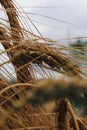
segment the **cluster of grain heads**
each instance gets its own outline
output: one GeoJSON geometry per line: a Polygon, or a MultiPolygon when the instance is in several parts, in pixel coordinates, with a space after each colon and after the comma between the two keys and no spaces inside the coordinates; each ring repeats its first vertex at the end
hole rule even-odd
{"type": "MultiPolygon", "coordinates": [[[[6,13],[8,17],[9,18],[5,21],[10,24],[7,27],[3,22],[0,27],[0,39],[1,43],[5,50],[0,52],[0,56],[3,54],[9,57],[9,61],[1,63],[0,67],[4,69],[6,72],[5,74],[9,75],[10,74],[6,68],[4,68],[5,64],[6,66],[8,62],[10,62],[14,69],[16,77],[16,80],[14,80],[14,83],[10,83],[6,78],[0,75],[0,116],[0,130],[13,130],[38,129],[42,130],[43,129],[47,130],[48,129],[68,130],[69,128],[75,130],[85,130],[87,125],[85,121],[83,119],[77,118],[73,111],[73,110],[68,100],[70,100],[70,101],[73,105],[74,106],[75,105],[80,108],[86,106],[87,104],[87,80],[82,80],[81,82],[82,77],[80,76],[84,76],[83,72],[77,64],[70,60],[70,58],[61,53],[58,48],[53,47],[49,45],[48,44],[48,40],[40,36],[40,37],[35,35],[31,32],[22,27],[19,14],[18,9],[13,1],[14,0],[0,0],[2,7],[4,7],[6,13]],[[35,78],[34,68],[33,65],[38,65],[41,69],[45,68],[44,72],[48,69],[53,70],[59,73],[65,74],[71,77],[75,76],[79,78],[81,78],[77,80],[67,81],[63,79],[58,80],[50,79],[49,79],[38,81],[35,78]],[[51,113],[47,114],[47,109],[46,111],[45,103],[50,103],[48,102],[56,100],[56,107],[51,108],[56,112],[52,114],[56,115],[56,123],[55,125],[55,120],[53,116],[51,118],[51,113]],[[25,34],[27,32],[29,32],[28,35],[32,34],[32,38],[27,40],[25,34]],[[69,117],[70,117],[69,124],[67,119],[65,119],[69,117]],[[44,42],[40,42],[41,39],[44,42]],[[24,30],[26,30],[26,31],[24,34],[24,30]],[[68,99],[67,101],[66,98],[68,99]]],[[[12,80],[12,75],[10,75],[10,76],[12,80]]]]}
{"type": "Polygon", "coordinates": [[[47,67],[48,66],[44,66],[43,63],[44,61],[49,67],[47,68],[52,67],[49,69],[53,70],[52,69],[64,74],[66,74],[70,76],[76,76],[81,77],[81,71],[78,65],[71,61],[70,61],[69,57],[65,56],[66,55],[61,54],[61,52],[54,48],[50,46],[45,44],[32,41],[29,41],[25,42],[25,44],[21,45],[22,50],[17,53],[16,51],[12,59],[13,64],[14,63],[18,63],[22,65],[22,66],[26,64],[35,63],[41,66],[42,65],[43,67],[47,67]]]}
{"type": "MultiPolygon", "coordinates": [[[[0,55],[3,54],[7,55],[9,59],[9,61],[13,66],[15,70],[15,72],[17,79],[17,83],[24,83],[29,82],[29,81],[34,79],[34,77],[33,70],[31,65],[26,66],[20,69],[19,69],[21,66],[21,64],[17,63],[10,62],[15,52],[17,52],[21,50],[20,44],[23,40],[25,41],[23,34],[23,30],[22,30],[20,25],[18,13],[16,9],[17,9],[13,1],[14,0],[0,0],[0,4],[4,7],[5,10],[4,10],[7,15],[8,19],[4,20],[7,22],[7,25],[6,25],[3,23],[0,29],[0,40],[5,50],[1,52],[0,51],[0,55]],[[20,70],[18,71],[17,71],[18,69],[20,70]]],[[[11,115],[10,118],[8,121],[6,115],[10,115],[16,110],[8,108],[11,107],[12,107],[12,102],[19,99],[24,96],[26,97],[27,90],[28,91],[30,91],[30,89],[24,85],[24,86],[17,87],[11,88],[11,84],[7,85],[9,84],[4,85],[5,80],[6,79],[1,76],[1,79],[3,79],[3,87],[0,89],[2,90],[1,93],[3,93],[3,94],[0,99],[0,104],[5,112],[6,113],[2,114],[4,116],[4,120],[3,118],[1,119],[3,123],[3,120],[7,122],[1,127],[1,125],[0,124],[0,129],[3,130],[9,130],[15,128],[23,127],[30,126],[36,126],[45,125],[46,123],[50,125],[53,121],[50,117],[46,116],[43,117],[41,114],[39,119],[35,118],[32,119],[26,116],[27,114],[42,113],[45,111],[44,107],[39,106],[36,108],[29,104],[25,106],[21,109],[23,110],[19,112],[12,117],[11,115]],[[43,122],[44,118],[46,120],[43,122]],[[8,87],[9,85],[10,87],[10,88],[8,87]],[[19,120],[14,120],[17,119],[19,120]],[[50,118],[50,122],[49,120],[50,118]]],[[[3,65],[0,64],[0,68],[1,66],[3,68],[4,65],[8,65],[5,63],[1,64],[3,65]]],[[[7,71],[5,68],[6,73],[5,74],[9,75],[8,69],[7,71]]],[[[9,77],[12,78],[13,78],[11,74],[9,77]]],[[[20,102],[19,104],[21,104],[20,102]]]]}
{"type": "MultiPolygon", "coordinates": [[[[70,126],[74,128],[74,130],[85,130],[79,128],[81,124],[81,128],[84,127],[86,127],[86,124],[84,123],[85,126],[83,126],[80,122],[80,121],[83,122],[81,119],[77,120],[77,118],[73,111],[73,110],[68,100],[71,99],[71,102],[74,102],[74,104],[78,104],[78,107],[81,103],[83,105],[81,106],[87,105],[87,90],[86,85],[87,87],[87,81],[85,80],[82,81],[78,79],[77,80],[67,81],[63,79],[53,80],[55,79],[43,79],[45,80],[38,81],[34,84],[28,84],[23,83],[19,84],[15,84],[3,89],[0,93],[1,97],[8,89],[10,94],[10,89],[21,86],[22,87],[26,87],[26,86],[31,88],[32,90],[31,92],[27,91],[26,95],[25,95],[18,100],[19,99],[15,99],[14,101],[14,98],[12,99],[11,100],[7,106],[5,105],[3,105],[3,108],[5,112],[2,116],[3,117],[2,120],[1,124],[5,122],[7,120],[5,119],[10,119],[11,115],[13,115],[18,112],[26,106],[26,104],[32,104],[36,109],[39,104],[44,104],[50,101],[51,100],[55,100],[59,102],[56,102],[56,107],[52,109],[54,110],[55,109],[57,113],[56,115],[58,128],[62,130],[64,130],[65,127],[68,127],[68,119],[67,121],[68,114],[67,114],[69,111],[70,119],[70,123],[69,121],[70,126]],[[73,127],[72,124],[72,123],[74,123],[73,127]],[[68,99],[67,101],[66,98],[68,99]],[[60,99],[62,100],[57,100],[60,99]]],[[[4,98],[2,102],[5,100],[4,98]]]]}
{"type": "MultiPolygon", "coordinates": [[[[9,21],[10,27],[7,27],[5,24],[3,30],[1,29],[0,28],[1,32],[0,30],[1,34],[1,38],[0,40],[2,40],[2,44],[5,49],[7,52],[9,59],[11,59],[12,58],[15,51],[17,51],[21,50],[20,43],[23,39],[24,41],[23,32],[20,25],[19,20],[19,16],[17,15],[17,11],[14,3],[13,0],[0,0],[0,2],[2,6],[2,8],[3,6],[5,10],[8,17],[8,21],[7,19],[8,23],[9,21]],[[10,40],[7,34],[8,31],[10,35],[10,40]],[[15,48],[13,52],[12,48],[15,48]],[[14,47],[17,46],[16,48],[14,47]],[[4,42],[5,40],[5,44],[4,42]],[[3,31],[4,30],[6,31],[3,31]]],[[[32,70],[32,68],[30,64],[28,67],[24,67],[21,71],[23,72],[23,75],[20,71],[16,73],[17,77],[17,78],[19,81],[20,82],[27,82],[27,81],[32,79],[33,77],[34,79],[33,71],[32,71],[32,75],[30,72],[28,68],[30,68],[32,70]]],[[[17,68],[18,69],[20,66],[19,64],[15,63],[16,64],[12,63],[15,69],[15,73],[17,68]]]]}

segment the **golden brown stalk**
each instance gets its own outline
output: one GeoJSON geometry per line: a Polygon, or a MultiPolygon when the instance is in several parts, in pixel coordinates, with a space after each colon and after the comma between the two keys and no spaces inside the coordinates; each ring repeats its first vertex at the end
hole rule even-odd
{"type": "Polygon", "coordinates": [[[66,130],[64,129],[68,130],[67,127],[68,129],[67,124],[67,113],[68,109],[67,108],[67,104],[66,100],[62,99],[63,100],[60,100],[58,104],[56,105],[58,105],[56,109],[57,113],[57,118],[56,116],[57,119],[55,120],[57,120],[56,124],[58,128],[58,130],[66,130]]]}
{"type": "Polygon", "coordinates": [[[15,8],[12,0],[0,0],[1,5],[3,6],[6,11],[9,21],[11,29],[12,37],[15,41],[16,38],[16,40],[20,40],[20,39],[22,35],[22,31],[19,23],[17,17],[18,19],[18,16],[16,12],[16,9],[15,8]],[[13,35],[16,34],[17,34],[17,36],[13,35]],[[13,9],[15,11],[11,11],[13,9]],[[11,9],[11,10],[10,10],[10,9],[11,9]]]}

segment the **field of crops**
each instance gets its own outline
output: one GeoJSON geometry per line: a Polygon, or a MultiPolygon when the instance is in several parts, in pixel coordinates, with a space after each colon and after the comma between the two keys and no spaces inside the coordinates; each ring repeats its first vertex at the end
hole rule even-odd
{"type": "MultiPolygon", "coordinates": [[[[83,65],[84,62],[82,56],[81,58],[75,57],[70,53],[73,49],[72,46],[64,46],[60,45],[57,46],[54,40],[43,37],[39,31],[39,30],[32,21],[32,20],[28,18],[26,12],[25,15],[32,25],[37,31],[38,35],[34,34],[28,23],[23,16],[21,12],[15,3],[15,0],[0,0],[1,8],[0,10],[4,12],[6,16],[6,19],[0,17],[0,77],[0,130],[87,130],[87,79],[86,81],[87,75],[86,66],[83,65]],[[65,51],[68,53],[63,53],[65,51]]],[[[75,51],[79,52],[78,55],[86,53],[82,47],[83,46],[79,46],[79,49],[75,47],[74,50],[75,51]]]]}

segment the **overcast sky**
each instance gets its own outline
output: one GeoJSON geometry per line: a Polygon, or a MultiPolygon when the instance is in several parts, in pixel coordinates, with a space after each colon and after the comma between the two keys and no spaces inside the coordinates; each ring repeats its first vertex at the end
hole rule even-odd
{"type": "Polygon", "coordinates": [[[53,20],[46,18],[35,15],[28,14],[28,15],[33,21],[43,35],[47,37],[58,39],[70,37],[72,37],[87,36],[87,0],[42,0],[16,0],[20,5],[20,6],[24,7],[29,7],[26,10],[28,12],[36,13],[37,14],[41,14],[57,19],[64,21],[72,24],[67,24],[59,22],[55,20],[53,20]],[[51,8],[32,8],[28,6],[34,6],[38,7],[38,6],[42,7],[47,6],[57,6],[59,7],[51,8]],[[46,25],[41,25],[41,23],[44,24],[46,25]],[[73,24],[75,25],[70,25],[73,24]]]}

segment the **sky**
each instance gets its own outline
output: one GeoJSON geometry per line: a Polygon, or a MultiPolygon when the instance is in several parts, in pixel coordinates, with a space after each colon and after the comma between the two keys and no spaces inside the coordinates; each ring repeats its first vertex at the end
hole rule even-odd
{"type": "Polygon", "coordinates": [[[28,14],[28,15],[40,31],[41,32],[43,36],[54,39],[60,39],[69,37],[82,37],[87,36],[87,0],[42,0],[16,0],[18,4],[22,7],[26,7],[28,8],[23,8],[26,12],[30,13],[34,13],[43,15],[48,16],[55,19],[56,20],[54,20],[47,18],[36,15],[28,14]],[[50,6],[50,8],[32,8],[31,6],[39,7],[43,7],[50,6]],[[60,22],[60,21],[64,21],[66,23],[60,22]],[[52,6],[56,6],[57,7],[52,7],[52,6]],[[61,20],[59,21],[57,20],[61,20]]]}

